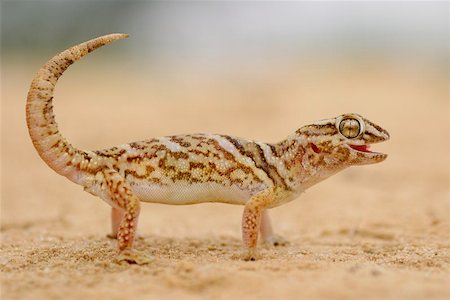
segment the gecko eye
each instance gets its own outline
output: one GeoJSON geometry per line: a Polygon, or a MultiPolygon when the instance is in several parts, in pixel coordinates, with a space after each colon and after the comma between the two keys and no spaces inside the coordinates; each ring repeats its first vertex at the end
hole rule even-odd
{"type": "Polygon", "coordinates": [[[361,133],[362,129],[360,122],[357,119],[353,118],[348,118],[342,120],[339,125],[339,132],[345,137],[351,139],[358,137],[361,133]]]}

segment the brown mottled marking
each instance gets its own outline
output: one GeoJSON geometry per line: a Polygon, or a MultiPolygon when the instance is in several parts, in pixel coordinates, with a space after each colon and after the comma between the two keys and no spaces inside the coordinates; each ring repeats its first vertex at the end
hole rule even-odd
{"type": "Polygon", "coordinates": [[[190,143],[179,137],[175,136],[171,136],[170,139],[173,142],[178,144],[182,147],[190,147],[191,145],[190,143]]]}
{"type": "Polygon", "coordinates": [[[289,190],[284,178],[279,174],[277,168],[271,165],[267,162],[266,158],[262,149],[259,145],[255,143],[254,145],[257,151],[253,153],[255,153],[257,158],[258,167],[264,170],[266,173],[271,179],[276,186],[282,186],[284,189],[289,190]]]}
{"type": "Polygon", "coordinates": [[[239,151],[241,155],[246,156],[246,152],[245,148],[238,140],[227,135],[219,135],[224,138],[234,145],[235,148],[239,151]]]}
{"type": "Polygon", "coordinates": [[[310,131],[309,133],[312,135],[332,135],[336,133],[337,129],[334,123],[330,122],[331,123],[321,124],[313,124],[305,126],[297,130],[296,133],[300,133],[305,131],[305,129],[309,129],[310,131]]]}
{"type": "Polygon", "coordinates": [[[267,144],[269,147],[271,151],[272,156],[279,158],[281,157],[281,156],[276,145],[272,144],[267,144]]]}
{"type": "Polygon", "coordinates": [[[168,155],[169,155],[176,159],[189,159],[189,154],[184,152],[174,152],[168,151],[168,155]]]}
{"type": "Polygon", "coordinates": [[[249,157],[254,162],[255,166],[265,172],[265,173],[274,185],[278,182],[278,178],[274,178],[269,166],[267,162],[264,157],[263,151],[257,144],[253,142],[249,142],[244,146],[237,140],[231,137],[225,135],[221,135],[233,144],[242,156],[249,157]]]}
{"type": "Polygon", "coordinates": [[[191,162],[189,162],[189,169],[191,170],[195,168],[200,169],[204,169],[206,167],[205,164],[201,163],[191,162]]]}
{"type": "Polygon", "coordinates": [[[193,140],[197,140],[202,141],[207,139],[204,135],[200,134],[196,134],[198,135],[187,135],[190,136],[193,140]]]}
{"type": "Polygon", "coordinates": [[[223,154],[225,158],[226,159],[234,163],[240,169],[245,173],[257,178],[257,177],[253,170],[249,167],[242,164],[237,161],[233,154],[229,152],[221,146],[220,145],[217,141],[212,139],[208,139],[206,144],[212,145],[218,152],[223,154]]]}
{"type": "Polygon", "coordinates": [[[132,149],[139,150],[145,150],[147,147],[144,145],[140,143],[134,142],[129,144],[132,149]]]}

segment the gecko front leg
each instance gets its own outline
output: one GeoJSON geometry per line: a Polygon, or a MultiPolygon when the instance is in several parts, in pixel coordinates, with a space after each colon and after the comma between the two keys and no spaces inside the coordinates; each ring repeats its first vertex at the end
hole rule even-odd
{"type": "Polygon", "coordinates": [[[288,244],[288,241],[281,236],[277,234],[274,233],[271,223],[270,217],[267,209],[264,209],[261,216],[260,233],[261,233],[262,241],[267,244],[273,246],[284,246],[288,244]]]}
{"type": "Polygon", "coordinates": [[[150,259],[132,249],[133,244],[137,228],[137,224],[140,211],[140,203],[138,198],[133,193],[129,184],[118,172],[109,168],[102,171],[110,194],[110,199],[116,207],[113,208],[112,215],[112,219],[113,234],[117,230],[116,234],[118,243],[119,255],[119,260],[131,263],[143,264],[148,263],[150,259]],[[121,219],[119,224],[119,218],[121,219]]]}
{"type": "Polygon", "coordinates": [[[261,224],[261,220],[264,210],[270,205],[274,198],[274,190],[273,188],[265,190],[255,195],[246,203],[243,214],[242,221],[242,237],[244,244],[245,248],[244,260],[256,260],[257,256],[256,248],[258,239],[258,234],[260,230],[261,224]]]}

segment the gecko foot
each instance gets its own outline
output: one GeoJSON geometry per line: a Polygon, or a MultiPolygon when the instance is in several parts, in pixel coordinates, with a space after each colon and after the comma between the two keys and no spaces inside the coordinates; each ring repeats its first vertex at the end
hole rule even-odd
{"type": "MultiPolygon", "coordinates": [[[[105,235],[107,236],[106,237],[109,239],[111,239],[116,240],[117,238],[117,234],[114,234],[110,233],[105,235]]],[[[136,235],[135,238],[135,240],[143,240],[145,239],[141,236],[140,235],[136,235]]]]}
{"type": "Polygon", "coordinates": [[[272,246],[287,246],[289,243],[286,239],[281,236],[274,234],[270,236],[265,238],[263,242],[265,244],[272,246]]]}
{"type": "Polygon", "coordinates": [[[126,262],[130,264],[144,265],[147,264],[151,263],[153,260],[151,257],[144,253],[136,250],[124,250],[120,252],[116,258],[117,262],[126,262]]]}
{"type": "Polygon", "coordinates": [[[261,258],[261,257],[256,250],[257,249],[246,249],[242,256],[242,259],[245,261],[255,261],[261,258]]]}
{"type": "Polygon", "coordinates": [[[117,234],[115,234],[109,233],[111,234],[107,234],[106,237],[110,239],[117,239],[117,234]]]}

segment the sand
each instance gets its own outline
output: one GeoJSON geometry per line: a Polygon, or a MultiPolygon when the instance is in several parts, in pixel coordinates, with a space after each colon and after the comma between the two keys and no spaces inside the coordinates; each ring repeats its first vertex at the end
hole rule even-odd
{"type": "Polygon", "coordinates": [[[436,70],[397,68],[387,65],[367,64],[351,66],[290,67],[241,75],[187,72],[173,73],[145,73],[147,66],[124,64],[95,65],[96,57],[74,66],[62,79],[57,89],[55,108],[61,131],[75,145],[84,149],[97,149],[145,138],[178,133],[219,132],[266,141],[277,141],[303,124],[347,112],[358,112],[390,131],[391,141],[373,147],[390,155],[382,164],[349,169],[312,188],[294,201],[270,211],[276,231],[291,243],[280,248],[261,245],[262,259],[252,262],[241,261],[240,222],[242,207],[222,204],[206,204],[190,206],[143,205],[136,248],[153,256],[152,263],[141,266],[115,262],[116,242],[105,237],[110,228],[108,205],[52,171],[38,157],[27,135],[24,112],[25,99],[30,79],[42,62],[6,61],[2,67],[2,215],[0,265],[2,299],[376,299],[450,299],[450,263],[448,78],[436,70]]]}

